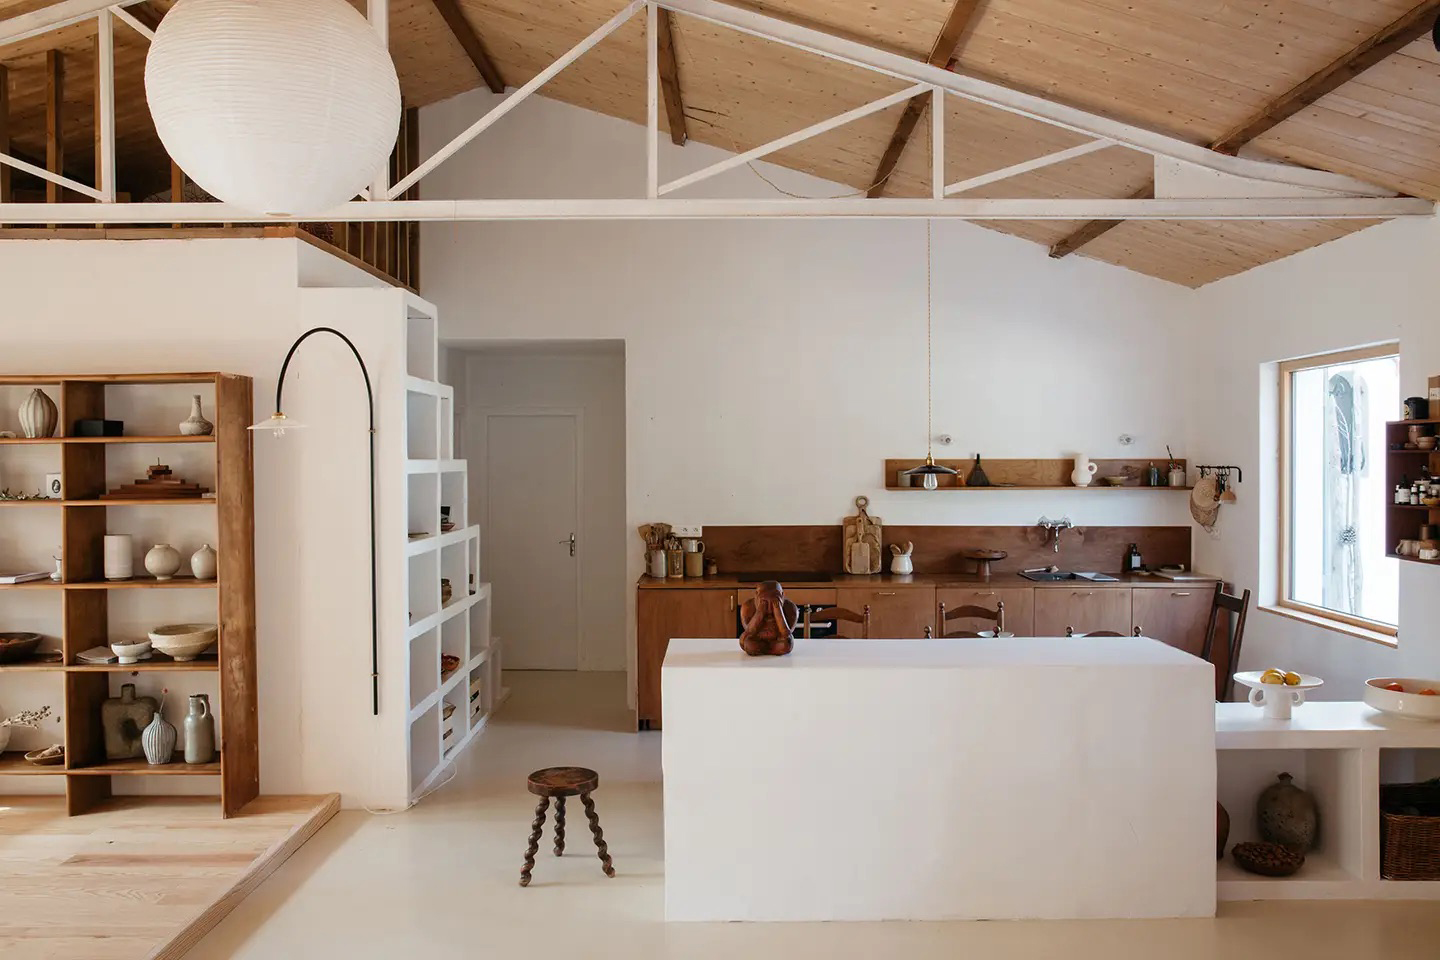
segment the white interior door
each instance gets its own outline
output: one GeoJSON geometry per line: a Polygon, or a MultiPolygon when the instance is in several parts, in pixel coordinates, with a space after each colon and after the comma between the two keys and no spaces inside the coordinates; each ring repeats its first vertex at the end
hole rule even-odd
{"type": "Polygon", "coordinates": [[[578,666],[578,569],[574,537],[578,534],[578,423],[575,414],[496,414],[487,417],[487,523],[483,547],[493,600],[492,631],[505,642],[505,666],[510,669],[545,670],[576,670],[578,666]]]}

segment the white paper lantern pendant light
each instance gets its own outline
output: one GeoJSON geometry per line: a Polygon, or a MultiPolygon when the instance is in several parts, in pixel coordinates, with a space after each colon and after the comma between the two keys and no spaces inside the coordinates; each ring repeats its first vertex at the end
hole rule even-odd
{"type": "Polygon", "coordinates": [[[163,19],[150,47],[145,70],[146,97],[160,138],[173,160],[200,186],[219,199],[256,213],[299,215],[320,214],[354,198],[387,162],[397,136],[402,107],[398,78],[389,52],[367,20],[344,0],[180,0],[163,19]]]}

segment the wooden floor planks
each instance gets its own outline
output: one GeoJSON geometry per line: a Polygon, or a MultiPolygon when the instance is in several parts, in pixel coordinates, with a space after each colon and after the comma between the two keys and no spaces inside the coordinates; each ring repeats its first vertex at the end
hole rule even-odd
{"type": "Polygon", "coordinates": [[[237,819],[221,820],[212,797],[117,798],[100,811],[80,817],[66,817],[62,798],[48,796],[0,797],[0,956],[10,960],[130,960],[179,958],[339,810],[339,797],[331,796],[261,797],[251,802],[237,819]]]}

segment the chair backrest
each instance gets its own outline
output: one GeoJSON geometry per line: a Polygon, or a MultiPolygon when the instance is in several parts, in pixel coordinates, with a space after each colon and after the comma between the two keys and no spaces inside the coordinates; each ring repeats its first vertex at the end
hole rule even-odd
{"type": "Polygon", "coordinates": [[[867,603],[860,614],[839,606],[816,609],[806,605],[803,624],[803,638],[811,639],[812,620],[819,621],[843,620],[849,622],[862,624],[861,639],[869,639],[871,608],[867,603]]]}
{"type": "Polygon", "coordinates": [[[992,621],[995,625],[994,632],[999,633],[1005,630],[1005,603],[998,600],[996,608],[989,608],[977,605],[964,605],[949,609],[943,601],[938,604],[939,631],[942,638],[977,638],[979,633],[971,631],[946,631],[947,621],[965,619],[980,619],[992,621]]]}
{"type": "MultiPolygon", "coordinates": [[[[1073,637],[1091,638],[1098,637],[1122,637],[1127,634],[1111,631],[1094,631],[1078,635],[1074,633],[1073,627],[1066,626],[1066,638],[1073,637]]],[[[1137,637],[1141,636],[1140,628],[1135,627],[1130,635],[1137,637]]]]}
{"type": "Polygon", "coordinates": [[[1233,674],[1238,664],[1245,628],[1251,594],[1247,588],[1240,597],[1224,593],[1224,582],[1217,582],[1201,653],[1202,658],[1216,667],[1216,701],[1224,701],[1230,698],[1233,686],[1233,674]],[[1215,647],[1216,632],[1221,628],[1220,619],[1222,612],[1235,615],[1233,626],[1226,624],[1225,660],[1221,662],[1217,659],[1215,647]]]}

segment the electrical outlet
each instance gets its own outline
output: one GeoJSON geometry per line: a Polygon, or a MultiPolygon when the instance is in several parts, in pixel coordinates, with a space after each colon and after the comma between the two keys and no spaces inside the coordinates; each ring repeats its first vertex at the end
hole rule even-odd
{"type": "Polygon", "coordinates": [[[691,525],[684,525],[678,524],[672,526],[671,534],[676,537],[687,538],[698,538],[703,536],[703,527],[697,524],[691,525]]]}

